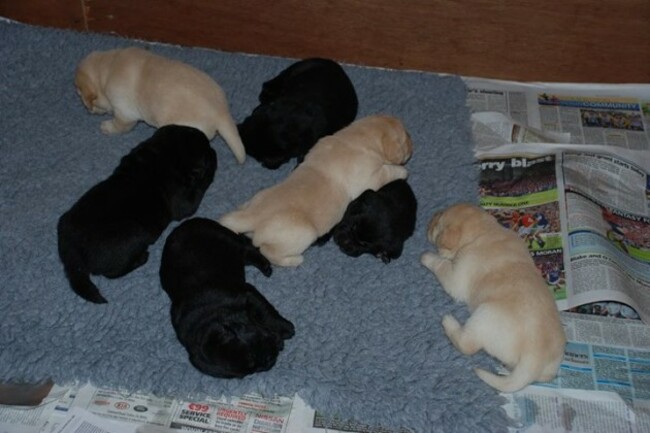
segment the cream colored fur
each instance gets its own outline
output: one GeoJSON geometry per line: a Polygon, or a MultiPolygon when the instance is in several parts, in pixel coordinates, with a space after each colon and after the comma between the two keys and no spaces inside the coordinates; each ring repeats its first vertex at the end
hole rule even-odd
{"type": "Polygon", "coordinates": [[[428,239],[437,246],[438,254],[428,252],[422,255],[421,263],[434,273],[447,293],[457,301],[467,303],[472,314],[463,326],[452,315],[445,315],[442,322],[446,334],[458,350],[469,356],[482,349],[504,363],[512,372],[506,376],[498,376],[481,369],[474,369],[479,377],[491,386],[503,392],[514,392],[535,381],[550,381],[555,377],[563,357],[566,339],[555,302],[544,280],[536,267],[524,242],[513,232],[503,227],[488,213],[475,205],[457,204],[434,216],[429,225],[428,239]]]}
{"type": "Polygon", "coordinates": [[[195,127],[205,133],[210,141],[218,131],[239,162],[244,163],[246,153],[235,123],[230,113],[226,97],[222,89],[213,79],[203,72],[179,61],[166,58],[136,47],[103,51],[94,51],[81,61],[76,70],[75,84],[85,106],[90,112],[99,114],[112,113],[114,117],[101,123],[101,130],[107,134],[115,134],[129,131],[141,120],[155,127],[173,124],[195,127]]]}
{"type": "Polygon", "coordinates": [[[281,183],[261,191],[237,210],[222,217],[219,222],[233,231],[249,235],[253,242],[272,263],[281,266],[297,266],[303,262],[302,253],[318,238],[331,230],[335,224],[341,220],[348,204],[367,189],[377,190],[387,183],[407,177],[407,170],[403,165],[411,157],[412,147],[410,138],[400,120],[391,116],[375,115],[358,120],[333,135],[322,138],[310,151],[303,162],[281,183]]]}

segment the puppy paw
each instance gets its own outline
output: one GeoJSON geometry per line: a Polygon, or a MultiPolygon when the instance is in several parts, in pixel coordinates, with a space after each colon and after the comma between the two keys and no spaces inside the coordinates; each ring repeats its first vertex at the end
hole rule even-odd
{"type": "Polygon", "coordinates": [[[112,135],[120,133],[120,132],[116,127],[112,119],[110,120],[106,120],[101,122],[101,126],[100,127],[102,132],[108,135],[112,135]]]}
{"type": "Polygon", "coordinates": [[[101,130],[106,134],[110,135],[124,133],[130,131],[136,125],[137,121],[126,121],[116,117],[115,118],[101,122],[101,130]]]}
{"type": "Polygon", "coordinates": [[[454,340],[453,336],[461,327],[460,323],[450,314],[446,314],[443,318],[442,323],[443,329],[444,327],[445,332],[450,339],[454,340]]]}
{"type": "Polygon", "coordinates": [[[270,259],[271,262],[279,266],[288,267],[296,267],[300,265],[304,261],[304,257],[301,255],[297,256],[293,256],[280,258],[273,260],[275,259],[270,259]]]}
{"type": "Polygon", "coordinates": [[[420,260],[421,264],[433,272],[435,272],[435,270],[439,265],[439,264],[443,259],[438,255],[432,252],[427,252],[422,254],[420,260]]]}

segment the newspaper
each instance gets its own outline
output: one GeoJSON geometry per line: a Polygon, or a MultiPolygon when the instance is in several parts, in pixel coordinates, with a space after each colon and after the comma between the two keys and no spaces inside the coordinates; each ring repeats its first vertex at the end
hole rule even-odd
{"type": "Polygon", "coordinates": [[[510,429],[511,433],[555,432],[614,433],[641,433],[650,431],[650,335],[648,326],[635,320],[588,316],[572,313],[562,313],[562,319],[568,342],[558,376],[552,383],[534,384],[517,393],[503,395],[509,400],[505,410],[515,421],[515,425],[510,429]]]}
{"type": "Polygon", "coordinates": [[[264,397],[254,394],[237,397],[215,399],[209,398],[198,401],[187,401],[180,399],[157,397],[143,393],[127,393],[105,388],[99,388],[89,384],[79,385],[73,384],[66,387],[55,385],[46,399],[37,407],[12,407],[0,405],[0,433],[164,433],[186,431],[211,433],[414,433],[406,429],[393,430],[339,419],[318,413],[297,395],[290,397],[264,397]]]}
{"type": "MultiPolygon", "coordinates": [[[[488,80],[468,79],[469,95],[468,102],[474,111],[472,118],[480,169],[480,201],[503,225],[515,231],[527,242],[534,260],[553,292],[559,309],[650,321],[650,151],[650,86],[593,86],[588,90],[580,86],[572,90],[561,85],[505,83],[488,80]],[[605,139],[588,143],[585,138],[595,135],[588,128],[598,128],[604,139],[614,127],[594,126],[580,121],[570,128],[566,125],[559,128],[543,121],[550,104],[539,95],[552,95],[564,105],[552,105],[552,109],[563,112],[566,118],[579,117],[594,110],[611,114],[612,107],[604,101],[626,101],[636,107],[634,129],[624,133],[631,137],[643,137],[649,145],[642,150],[605,139]]],[[[626,139],[627,145],[635,140],[626,139]]]]}
{"type": "MultiPolygon", "coordinates": [[[[647,127],[650,123],[650,85],[599,85],[575,84],[519,83],[466,77],[465,81],[468,88],[468,104],[474,113],[485,112],[497,112],[505,115],[516,123],[544,132],[563,133],[570,133],[570,140],[565,142],[572,144],[587,144],[604,145],[635,150],[650,150],[650,133],[647,127]]],[[[536,140],[541,143],[549,140],[536,140]]]]}

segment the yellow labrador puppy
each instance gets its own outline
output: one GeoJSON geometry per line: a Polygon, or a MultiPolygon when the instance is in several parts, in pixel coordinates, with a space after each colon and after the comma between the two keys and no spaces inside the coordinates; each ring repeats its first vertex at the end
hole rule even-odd
{"type": "Polygon", "coordinates": [[[306,156],[305,160],[283,182],[259,192],[237,210],[222,217],[218,222],[238,233],[246,233],[269,261],[280,266],[297,266],[303,262],[302,253],[318,238],[331,230],[342,218],[348,204],[367,189],[377,190],[390,181],[407,178],[407,170],[403,165],[411,157],[412,145],[410,138],[401,121],[394,117],[383,115],[375,115],[358,120],[334,134],[320,139],[306,156]]]}
{"type": "Polygon", "coordinates": [[[163,57],[137,47],[126,48],[92,52],[80,62],[76,70],[75,85],[85,106],[90,112],[99,114],[112,113],[114,117],[101,123],[101,130],[108,135],[130,131],[140,119],[155,127],[173,124],[193,127],[199,129],[211,140],[218,131],[241,164],[245,159],[245,151],[235,123],[230,113],[226,97],[220,86],[207,74],[184,63],[163,57]]]}
{"type": "Polygon", "coordinates": [[[427,252],[421,256],[421,263],[434,273],[447,293],[457,301],[467,303],[472,314],[463,327],[452,315],[445,315],[442,322],[446,334],[458,350],[469,356],[482,349],[504,363],[512,372],[506,376],[498,376],[482,369],[474,369],[479,377],[491,386],[503,392],[514,392],[534,381],[550,381],[555,377],[563,357],[566,339],[555,302],[544,280],[536,267],[524,242],[513,232],[500,225],[495,218],[477,206],[466,204],[457,204],[433,216],[428,229],[428,239],[437,246],[438,254],[427,252]]]}

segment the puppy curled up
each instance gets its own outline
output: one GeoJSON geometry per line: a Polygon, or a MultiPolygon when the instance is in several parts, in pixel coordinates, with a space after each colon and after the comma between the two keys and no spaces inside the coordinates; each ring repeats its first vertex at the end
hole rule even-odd
{"type": "Polygon", "coordinates": [[[124,133],[130,130],[141,120],[154,127],[173,124],[193,127],[199,129],[211,140],[218,131],[240,164],[245,161],[245,150],[234,121],[230,113],[225,93],[219,85],[207,74],[187,64],[161,56],[137,47],[126,48],[91,52],[78,65],[75,76],[75,85],[84,105],[93,114],[112,114],[113,118],[102,122],[101,129],[106,134],[124,133]]]}
{"type": "Polygon", "coordinates": [[[171,299],[171,318],[177,337],[188,353],[190,361],[199,371],[212,376],[224,378],[240,378],[252,373],[270,370],[284,346],[284,341],[294,335],[294,325],[282,317],[274,307],[251,285],[245,281],[245,265],[253,265],[268,277],[272,271],[271,265],[246,236],[234,233],[216,222],[203,218],[195,218],[184,222],[175,229],[167,239],[163,251],[160,270],[161,285],[171,299]]]}
{"type": "Polygon", "coordinates": [[[357,96],[353,84],[341,66],[333,60],[320,58],[309,58],[294,63],[272,79],[264,83],[259,98],[260,103],[246,119],[237,126],[247,153],[258,161],[266,168],[275,169],[295,157],[300,164],[306,154],[321,137],[332,134],[351,123],[356,117],[358,106],[357,96]]]}
{"type": "Polygon", "coordinates": [[[467,303],[472,314],[463,326],[451,315],[444,316],[442,324],[446,334],[458,350],[469,356],[482,349],[502,362],[511,370],[509,375],[499,376],[480,368],[474,369],[479,377],[489,385],[503,392],[515,392],[535,381],[550,381],[555,378],[564,354],[566,339],[553,296],[535,265],[525,244],[515,233],[501,226],[495,218],[479,207],[468,204],[457,204],[433,216],[428,229],[428,239],[438,248],[438,253],[426,252],[421,259],[422,264],[434,273],[446,292],[457,301],[467,303]]]}
{"type": "Polygon", "coordinates": [[[281,266],[299,266],[303,260],[303,252],[320,237],[330,231],[341,219],[349,203],[367,189],[376,190],[393,180],[407,178],[407,171],[404,165],[412,154],[412,144],[409,136],[401,121],[395,117],[383,115],[374,115],[356,121],[332,135],[321,138],[309,152],[304,161],[282,182],[259,192],[237,210],[222,216],[219,222],[237,233],[244,233],[251,237],[253,242],[272,263],[281,266]]]}
{"type": "Polygon", "coordinates": [[[183,126],[170,125],[158,129],[152,137],[138,145],[122,158],[118,166],[111,175],[91,188],[66,212],[60,217],[58,224],[58,250],[67,277],[73,290],[81,297],[91,302],[102,303],[107,302],[90,278],[90,274],[114,278],[120,277],[145,264],[148,258],[148,246],[155,242],[171,221],[185,218],[196,212],[207,189],[213,180],[217,164],[216,154],[205,135],[197,129],[183,126]]]}
{"type": "Polygon", "coordinates": [[[352,257],[357,257],[363,254],[370,254],[381,259],[385,264],[400,257],[402,253],[405,241],[413,234],[416,222],[417,200],[406,180],[398,179],[385,185],[377,191],[367,190],[349,204],[341,221],[325,237],[321,238],[321,243],[331,236],[342,252],[352,257]]]}

